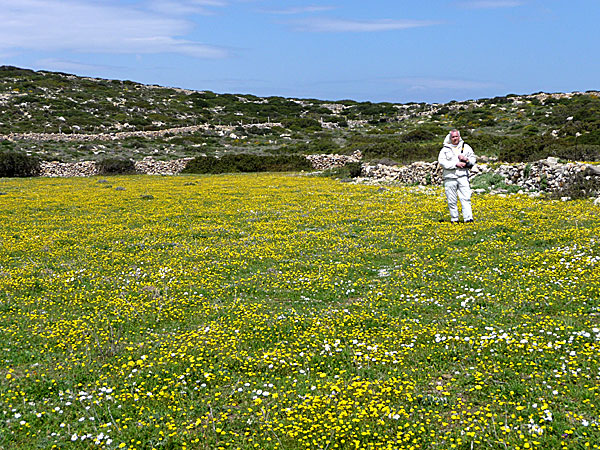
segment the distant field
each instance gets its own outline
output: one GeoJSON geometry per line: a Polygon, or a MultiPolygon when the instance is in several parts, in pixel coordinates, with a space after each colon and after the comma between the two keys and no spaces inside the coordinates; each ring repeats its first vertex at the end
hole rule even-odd
{"type": "Polygon", "coordinates": [[[590,201],[556,202],[525,197],[475,196],[476,224],[450,225],[441,188],[379,187],[339,183],[327,178],[268,174],[259,175],[0,180],[0,416],[0,448],[217,449],[221,448],[296,449],[600,448],[600,214],[590,201]]]}

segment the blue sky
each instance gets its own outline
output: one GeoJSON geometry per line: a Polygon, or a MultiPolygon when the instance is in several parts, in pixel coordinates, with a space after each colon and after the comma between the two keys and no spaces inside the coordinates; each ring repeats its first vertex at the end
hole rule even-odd
{"type": "Polygon", "coordinates": [[[399,102],[443,102],[518,93],[600,90],[600,0],[542,0],[370,1],[336,0],[320,2],[245,0],[0,0],[0,64],[113,79],[127,79],[144,83],[220,92],[333,100],[345,99],[399,102]]]}

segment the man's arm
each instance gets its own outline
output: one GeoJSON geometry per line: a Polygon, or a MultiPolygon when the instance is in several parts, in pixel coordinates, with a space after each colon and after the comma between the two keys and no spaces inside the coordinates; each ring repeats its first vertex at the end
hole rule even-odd
{"type": "Polygon", "coordinates": [[[467,144],[464,145],[465,155],[467,158],[468,163],[472,166],[476,164],[476,156],[474,153],[473,149],[467,144]]]}

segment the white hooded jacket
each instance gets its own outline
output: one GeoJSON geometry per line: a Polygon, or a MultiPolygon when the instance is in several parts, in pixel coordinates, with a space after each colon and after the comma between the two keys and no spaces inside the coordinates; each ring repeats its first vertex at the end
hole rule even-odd
{"type": "Polygon", "coordinates": [[[452,146],[450,138],[450,133],[445,138],[443,147],[440,151],[438,159],[438,163],[443,167],[443,179],[457,179],[457,178],[469,175],[468,169],[455,167],[460,161],[457,156],[462,153],[468,160],[471,165],[476,164],[476,157],[471,147],[467,144],[461,138],[457,146],[452,146]]]}

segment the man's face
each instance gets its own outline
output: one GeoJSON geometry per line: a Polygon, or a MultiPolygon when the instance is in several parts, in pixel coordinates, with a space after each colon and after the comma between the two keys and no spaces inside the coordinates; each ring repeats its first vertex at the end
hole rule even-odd
{"type": "Polygon", "coordinates": [[[451,133],[450,137],[452,145],[456,145],[458,144],[460,140],[460,136],[459,133],[451,133]]]}

